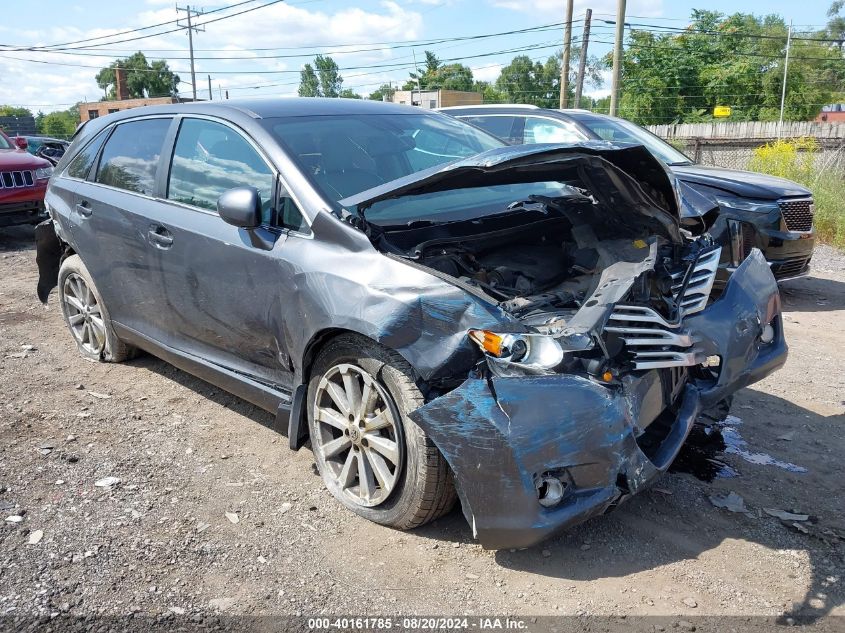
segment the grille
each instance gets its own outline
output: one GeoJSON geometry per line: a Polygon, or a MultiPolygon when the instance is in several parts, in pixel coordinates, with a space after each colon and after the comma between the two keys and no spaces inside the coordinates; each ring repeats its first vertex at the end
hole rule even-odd
{"type": "MultiPolygon", "coordinates": [[[[654,309],[644,306],[617,305],[610,316],[605,331],[619,336],[630,354],[634,369],[641,370],[686,367],[704,362],[703,352],[694,347],[694,340],[688,331],[683,328],[683,323],[669,323],[654,309]]],[[[680,318],[698,312],[706,307],[715,278],[721,255],[721,247],[715,247],[700,255],[693,268],[684,295],[679,297],[688,268],[672,274],[673,281],[672,292],[680,308],[680,318]]]]}
{"type": "Polygon", "coordinates": [[[786,226],[789,231],[810,231],[812,228],[814,205],[812,199],[803,199],[801,200],[783,200],[778,203],[786,226]]]}
{"type": "Polygon", "coordinates": [[[796,276],[803,273],[810,261],[810,257],[805,256],[789,259],[781,262],[773,263],[771,266],[772,273],[776,279],[782,279],[796,276]]]}
{"type": "Polygon", "coordinates": [[[752,225],[743,221],[741,225],[742,251],[741,256],[741,260],[744,260],[751,252],[755,245],[756,240],[755,231],[752,225]]]}
{"type": "Polygon", "coordinates": [[[694,342],[689,332],[683,329],[681,324],[670,324],[661,315],[651,308],[643,306],[632,306],[616,305],[604,330],[617,334],[625,344],[627,351],[631,353],[634,368],[638,370],[691,366],[704,362],[701,352],[693,346],[694,342]]]}
{"type": "Polygon", "coordinates": [[[34,176],[32,171],[5,171],[0,173],[0,188],[15,188],[28,187],[34,185],[34,176]]]}
{"type": "Polygon", "coordinates": [[[717,247],[702,254],[696,263],[683,297],[677,296],[683,286],[684,276],[688,270],[679,270],[672,274],[673,281],[672,293],[679,304],[682,316],[700,311],[706,307],[715,278],[721,255],[721,247],[717,247]]]}

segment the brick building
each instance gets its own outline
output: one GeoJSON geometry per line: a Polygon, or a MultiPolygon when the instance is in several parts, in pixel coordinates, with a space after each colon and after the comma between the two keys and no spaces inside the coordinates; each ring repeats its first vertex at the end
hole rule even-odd
{"type": "Polygon", "coordinates": [[[115,71],[115,86],[116,100],[108,101],[84,102],[79,104],[79,112],[81,122],[116,112],[138,107],[152,105],[163,105],[181,102],[193,101],[190,99],[183,99],[170,96],[132,99],[128,98],[128,92],[125,73],[119,66],[115,71]]]}
{"type": "Polygon", "coordinates": [[[398,90],[394,93],[392,101],[393,103],[419,106],[426,109],[432,109],[451,106],[472,105],[480,105],[483,101],[481,93],[475,92],[437,89],[439,90],[398,90]]]}

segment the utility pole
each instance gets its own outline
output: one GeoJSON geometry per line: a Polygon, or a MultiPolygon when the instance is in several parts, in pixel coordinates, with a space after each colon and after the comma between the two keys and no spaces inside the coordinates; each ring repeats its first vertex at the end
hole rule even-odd
{"type": "MultiPolygon", "coordinates": [[[[422,107],[421,95],[420,70],[417,66],[417,63],[415,54],[415,50],[416,49],[412,48],[412,53],[414,61],[416,78],[418,93],[419,102],[419,106],[422,107]]],[[[412,89],[411,101],[411,105],[414,106],[413,99],[413,91],[412,89]]]]}
{"type": "Polygon", "coordinates": [[[624,33],[626,5],[626,0],[617,0],[617,10],[615,40],[613,55],[612,78],[610,109],[610,116],[616,116],[618,111],[619,92],[619,88],[621,73],[621,62],[624,33]]]}
{"type": "Polygon", "coordinates": [[[580,108],[581,99],[584,79],[590,31],[592,11],[589,7],[586,10],[581,47],[579,62],[579,68],[576,83],[574,108],[580,108]]]}
{"type": "Polygon", "coordinates": [[[189,5],[184,8],[176,7],[177,12],[187,12],[187,25],[182,25],[177,19],[177,25],[187,29],[189,41],[189,47],[191,74],[191,81],[194,102],[197,100],[197,90],[195,72],[194,56],[193,41],[192,37],[194,32],[205,31],[204,27],[192,26],[192,16],[199,17],[204,12],[193,9],[193,11],[189,5]]]}
{"type": "Polygon", "coordinates": [[[568,79],[571,50],[572,21],[574,0],[567,0],[566,9],[566,15],[560,80],[560,90],[559,107],[562,109],[567,107],[568,93],[568,79]]]}
{"type": "Polygon", "coordinates": [[[791,19],[788,31],[785,55],[784,70],[782,89],[778,130],[778,138],[782,137],[781,136],[784,115],[788,68],[791,43],[792,29],[792,21],[791,19]]]}
{"type": "Polygon", "coordinates": [[[213,100],[212,91],[212,86],[210,74],[207,76],[208,80],[208,89],[209,101],[213,100]]]}

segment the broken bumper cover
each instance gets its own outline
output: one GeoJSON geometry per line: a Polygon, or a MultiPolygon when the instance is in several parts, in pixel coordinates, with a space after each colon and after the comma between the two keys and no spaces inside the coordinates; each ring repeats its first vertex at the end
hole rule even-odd
{"type": "Polygon", "coordinates": [[[485,549],[528,547],[562,529],[603,513],[641,488],[669,466],[680,449],[699,412],[698,392],[689,385],[681,397],[680,409],[661,445],[649,458],[637,443],[635,421],[631,418],[640,403],[625,396],[622,389],[610,389],[580,376],[559,375],[524,378],[469,379],[454,391],[414,411],[410,417],[430,435],[452,467],[465,516],[485,549]],[[566,486],[563,498],[555,507],[544,507],[539,503],[537,486],[543,476],[556,477],[566,486]]]}
{"type": "Polygon", "coordinates": [[[719,300],[686,322],[708,355],[719,355],[722,361],[718,377],[686,383],[671,407],[666,407],[659,371],[642,372],[617,386],[608,386],[577,375],[560,374],[543,376],[469,378],[457,388],[412,412],[410,416],[432,439],[451,466],[465,515],[484,548],[495,549],[531,546],[558,531],[605,512],[643,488],[671,465],[702,408],[706,408],[782,366],[787,353],[780,321],[780,302],[776,283],[762,255],[756,250],[737,270],[719,300]],[[544,477],[555,478],[562,483],[563,495],[558,504],[548,508],[539,503],[538,486],[544,477]],[[765,324],[772,324],[775,337],[767,344],[760,339],[765,324]]]}

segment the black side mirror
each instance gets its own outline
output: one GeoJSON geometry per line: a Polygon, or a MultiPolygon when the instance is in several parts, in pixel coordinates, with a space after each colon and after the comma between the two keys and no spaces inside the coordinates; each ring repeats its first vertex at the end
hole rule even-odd
{"type": "Polygon", "coordinates": [[[220,195],[217,201],[217,212],[224,221],[239,228],[252,229],[260,226],[262,217],[262,206],[259,192],[256,188],[247,186],[234,188],[226,191],[220,195]]]}

